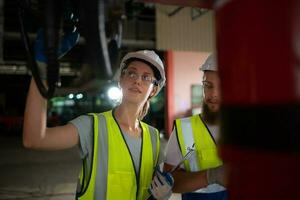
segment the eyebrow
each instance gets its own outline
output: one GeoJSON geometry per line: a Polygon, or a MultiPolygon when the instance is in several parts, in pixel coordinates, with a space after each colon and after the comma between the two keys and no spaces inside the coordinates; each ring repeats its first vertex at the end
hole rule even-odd
{"type": "Polygon", "coordinates": [[[133,66],[128,66],[127,69],[129,69],[136,70],[137,72],[137,68],[133,66]]]}
{"type": "MultiPolygon", "coordinates": [[[[131,70],[131,69],[135,71],[138,71],[136,67],[134,66],[130,66],[126,68],[129,70],[131,70]]],[[[143,74],[146,74],[149,75],[147,74],[151,75],[151,72],[143,72],[143,74]]]]}

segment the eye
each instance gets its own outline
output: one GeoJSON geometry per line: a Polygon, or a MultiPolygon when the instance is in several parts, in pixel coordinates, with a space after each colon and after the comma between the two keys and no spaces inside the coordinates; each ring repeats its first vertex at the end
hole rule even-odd
{"type": "Polygon", "coordinates": [[[208,89],[212,89],[213,87],[214,86],[210,83],[205,81],[203,83],[203,88],[208,89]]]}
{"type": "Polygon", "coordinates": [[[129,77],[132,78],[138,77],[137,76],[137,74],[133,71],[129,71],[127,72],[129,77]]]}
{"type": "Polygon", "coordinates": [[[153,81],[152,80],[152,77],[148,75],[142,75],[142,80],[149,82],[153,81]]]}

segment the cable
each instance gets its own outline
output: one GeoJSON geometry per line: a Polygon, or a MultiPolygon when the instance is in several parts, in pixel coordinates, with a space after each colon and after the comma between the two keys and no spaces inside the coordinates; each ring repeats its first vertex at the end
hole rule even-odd
{"type": "Polygon", "coordinates": [[[57,56],[58,40],[58,33],[60,24],[61,2],[58,0],[49,0],[45,1],[46,6],[45,7],[45,21],[46,25],[45,30],[46,37],[45,42],[45,48],[48,59],[47,74],[48,90],[42,81],[40,75],[37,64],[35,60],[33,51],[30,42],[26,28],[24,24],[24,20],[26,16],[25,14],[29,8],[28,2],[20,0],[18,10],[18,14],[20,25],[21,37],[24,43],[27,55],[27,67],[31,72],[34,79],[37,85],[39,91],[43,97],[49,99],[54,95],[56,83],[58,82],[59,70],[59,65],[57,56]]]}

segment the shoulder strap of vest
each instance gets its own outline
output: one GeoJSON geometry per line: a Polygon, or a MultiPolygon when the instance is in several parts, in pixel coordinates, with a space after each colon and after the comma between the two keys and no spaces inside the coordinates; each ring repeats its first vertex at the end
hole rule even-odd
{"type": "MultiPolygon", "coordinates": [[[[183,158],[187,153],[187,149],[184,141],[182,127],[182,121],[184,120],[180,119],[176,119],[174,123],[175,132],[179,148],[183,158]]],[[[184,161],[184,165],[187,170],[190,171],[190,165],[188,161],[184,161]]]]}
{"type": "Polygon", "coordinates": [[[182,156],[186,155],[188,147],[194,144],[197,153],[192,155],[190,159],[185,161],[184,163],[186,170],[191,171],[197,171],[215,167],[220,165],[223,163],[218,156],[215,142],[208,128],[199,115],[195,115],[189,117],[176,120],[176,132],[178,141],[182,156]]]}
{"type": "Polygon", "coordinates": [[[151,126],[146,123],[141,121],[141,125],[145,127],[149,130],[151,141],[152,146],[153,160],[153,167],[155,167],[157,165],[159,156],[160,144],[159,133],[157,129],[152,126],[151,126]]]}
{"type": "Polygon", "coordinates": [[[99,121],[97,114],[93,113],[91,113],[87,114],[93,117],[93,142],[91,159],[91,163],[87,163],[87,158],[84,158],[83,161],[82,168],[80,174],[80,183],[81,187],[79,191],[78,190],[76,195],[77,199],[79,197],[86,193],[87,190],[91,181],[92,173],[94,171],[93,169],[95,166],[97,162],[95,161],[97,160],[96,156],[93,156],[96,154],[98,137],[98,125],[99,121]],[[86,170],[88,166],[90,167],[89,174],[86,174],[87,170],[86,170]]]}
{"type": "Polygon", "coordinates": [[[153,163],[154,167],[158,164],[160,148],[160,142],[159,133],[157,129],[143,122],[141,122],[144,126],[148,127],[148,129],[150,133],[151,141],[152,145],[153,159],[153,163]]]}
{"type": "Polygon", "coordinates": [[[196,116],[199,117],[199,118],[202,123],[206,128],[211,137],[215,144],[216,144],[215,138],[213,136],[210,130],[207,125],[204,121],[200,114],[196,116]]]}

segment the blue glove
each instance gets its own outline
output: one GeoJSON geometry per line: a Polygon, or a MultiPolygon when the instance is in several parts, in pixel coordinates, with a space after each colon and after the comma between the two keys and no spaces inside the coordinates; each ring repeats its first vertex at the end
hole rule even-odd
{"type": "MultiPolygon", "coordinates": [[[[46,68],[47,58],[45,54],[44,39],[43,29],[39,29],[37,33],[37,35],[34,48],[35,48],[35,59],[37,62],[38,67],[41,78],[41,79],[46,80],[46,68]]],[[[60,41],[57,54],[58,58],[59,58],[63,57],[66,53],[74,47],[79,40],[80,36],[78,32],[71,32],[64,35],[63,36],[60,41]]]]}
{"type": "Polygon", "coordinates": [[[169,199],[172,193],[172,188],[174,184],[174,180],[171,174],[166,172],[162,172],[158,169],[160,168],[156,168],[155,175],[152,181],[149,191],[155,199],[162,200],[164,200],[169,199]]]}
{"type": "MultiPolygon", "coordinates": [[[[63,57],[66,53],[74,47],[79,40],[80,35],[79,34],[78,32],[72,32],[65,34],[61,39],[57,54],[59,59],[60,58],[63,57]]],[[[39,29],[37,33],[37,35],[35,45],[35,57],[36,61],[47,63],[47,58],[45,55],[44,38],[43,29],[39,29]]]]}

